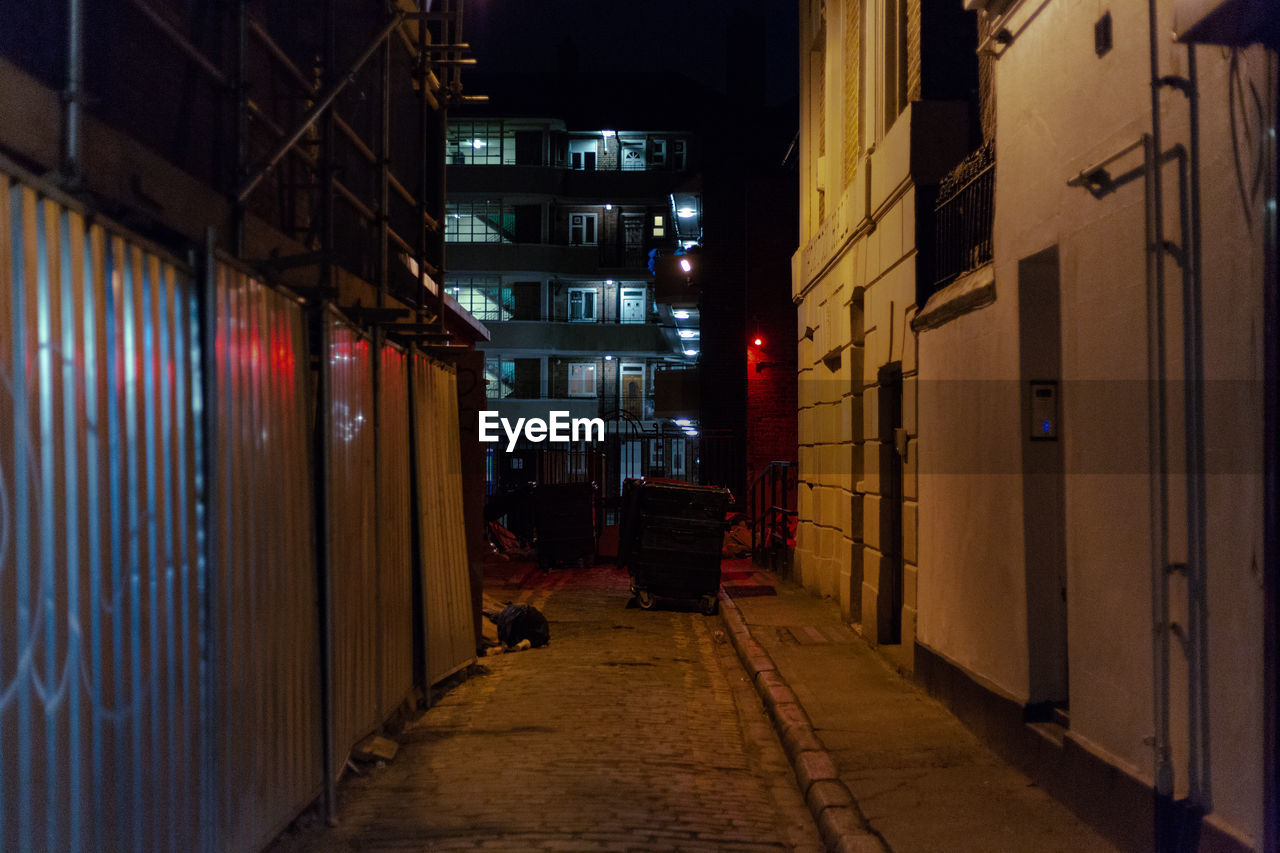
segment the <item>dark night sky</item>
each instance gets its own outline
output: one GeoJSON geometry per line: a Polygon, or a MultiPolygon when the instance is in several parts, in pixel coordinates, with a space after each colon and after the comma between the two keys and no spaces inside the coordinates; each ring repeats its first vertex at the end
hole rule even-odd
{"type": "Polygon", "coordinates": [[[773,105],[797,96],[797,6],[796,0],[634,0],[628,4],[616,0],[468,0],[465,7],[464,35],[479,62],[477,72],[555,72],[570,40],[581,70],[636,72],[653,71],[682,73],[711,88],[725,91],[726,37],[732,18],[753,15],[761,20],[764,26],[766,103],[773,105]]]}

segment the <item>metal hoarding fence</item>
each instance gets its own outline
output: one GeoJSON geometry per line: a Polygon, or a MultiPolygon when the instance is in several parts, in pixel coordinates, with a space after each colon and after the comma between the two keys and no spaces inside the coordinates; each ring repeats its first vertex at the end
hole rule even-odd
{"type": "Polygon", "coordinates": [[[319,626],[310,415],[313,407],[304,309],[297,299],[269,287],[226,262],[218,262],[213,289],[214,345],[212,399],[207,402],[214,422],[211,439],[210,526],[213,561],[209,588],[213,635],[210,667],[217,776],[218,848],[228,850],[260,850],[319,793],[322,785],[319,626]]]}
{"type": "Polygon", "coordinates": [[[0,802],[0,847],[13,850],[196,849],[203,819],[201,652],[203,566],[200,557],[202,428],[198,406],[201,384],[198,304],[189,269],[132,238],[91,221],[75,207],[0,172],[0,802]]]}
{"type": "Polygon", "coordinates": [[[378,369],[377,474],[378,484],[377,507],[378,552],[377,599],[380,635],[379,684],[380,719],[387,719],[413,688],[413,577],[410,445],[409,357],[403,349],[385,342],[381,347],[378,369]]]}
{"type": "Polygon", "coordinates": [[[470,604],[470,584],[464,526],[456,370],[420,353],[414,354],[412,368],[413,403],[415,415],[414,432],[419,518],[420,551],[426,639],[427,685],[434,684],[475,661],[475,637],[470,604]]]}
{"type": "Polygon", "coordinates": [[[370,340],[330,308],[324,318],[325,338],[322,367],[326,372],[322,403],[326,414],[327,524],[327,639],[331,662],[329,700],[332,711],[332,776],[340,776],[352,746],[379,726],[377,569],[374,356],[370,340]]]}
{"type": "Polygon", "coordinates": [[[429,686],[475,659],[462,503],[456,380],[453,370],[415,351],[378,347],[333,309],[308,312],[298,299],[225,258],[207,253],[203,274],[25,176],[0,168],[0,802],[0,850],[259,850],[339,775],[354,744],[381,725],[417,682],[429,686]],[[427,669],[415,673],[415,607],[424,611],[427,669]]]}

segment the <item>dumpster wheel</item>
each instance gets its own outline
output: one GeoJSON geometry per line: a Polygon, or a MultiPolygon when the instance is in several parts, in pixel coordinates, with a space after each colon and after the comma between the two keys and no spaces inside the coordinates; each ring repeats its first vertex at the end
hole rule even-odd
{"type": "Polygon", "coordinates": [[[654,606],[655,600],[652,594],[647,590],[640,590],[636,595],[638,603],[641,609],[646,610],[651,610],[654,606]]]}
{"type": "Polygon", "coordinates": [[[706,615],[712,615],[716,613],[718,609],[718,603],[717,596],[713,595],[703,595],[700,599],[700,608],[702,613],[706,615]]]}

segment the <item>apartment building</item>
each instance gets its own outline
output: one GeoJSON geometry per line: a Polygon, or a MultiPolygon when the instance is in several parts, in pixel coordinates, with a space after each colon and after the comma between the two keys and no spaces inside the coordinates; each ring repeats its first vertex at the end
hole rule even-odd
{"type": "MultiPolygon", "coordinates": [[[[549,411],[565,411],[575,418],[601,418],[610,423],[605,491],[616,491],[623,478],[634,476],[696,477],[697,407],[659,389],[686,387],[700,356],[700,320],[695,288],[682,287],[690,279],[702,236],[701,196],[691,168],[690,132],[583,128],[552,118],[456,116],[451,117],[447,138],[448,188],[445,222],[448,268],[444,284],[452,297],[490,330],[492,338],[483,347],[488,405],[506,418],[545,417],[549,411]],[[658,292],[654,272],[673,269],[678,286],[658,292]]],[[[489,486],[563,476],[584,476],[593,458],[590,448],[577,448],[573,460],[554,475],[544,466],[565,448],[523,444],[515,453],[492,452],[489,486]]]]}

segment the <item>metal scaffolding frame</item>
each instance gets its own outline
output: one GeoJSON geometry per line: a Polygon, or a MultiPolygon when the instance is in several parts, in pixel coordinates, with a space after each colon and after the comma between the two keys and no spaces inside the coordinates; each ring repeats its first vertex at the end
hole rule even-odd
{"type": "MultiPolygon", "coordinates": [[[[220,96],[234,100],[235,174],[223,191],[231,207],[231,232],[221,240],[232,254],[270,274],[297,267],[318,267],[317,297],[336,295],[336,205],[346,205],[377,238],[372,277],[352,269],[357,277],[374,279],[378,308],[386,307],[393,296],[419,312],[419,319],[437,324],[434,339],[443,334],[445,294],[440,283],[444,269],[444,143],[449,105],[486,98],[462,95],[461,71],[475,62],[463,37],[463,0],[370,0],[358,23],[382,22],[374,36],[354,46],[338,16],[338,0],[326,0],[320,8],[323,36],[315,67],[304,71],[244,0],[219,6],[214,27],[233,27],[231,61],[219,64],[196,43],[204,33],[188,34],[150,0],[128,0],[128,5],[212,84],[220,96]],[[307,192],[306,252],[286,257],[246,258],[245,229],[249,211],[288,163],[303,168],[308,180],[282,185],[307,192]],[[392,162],[393,53],[399,52],[410,62],[416,112],[417,162],[397,175],[392,162]],[[285,128],[254,97],[251,59],[264,59],[296,90],[289,95],[308,105],[304,113],[285,128]],[[338,98],[370,67],[377,67],[378,129],[364,135],[339,111],[338,98]],[[335,165],[338,144],[342,145],[376,174],[376,198],[362,197],[335,165]],[[422,287],[392,290],[397,254],[422,287]],[[392,224],[392,207],[402,205],[414,212],[411,227],[396,229],[392,224]],[[416,172],[420,178],[413,190],[406,186],[405,172],[416,172]],[[250,152],[265,139],[270,151],[256,158],[250,152]]],[[[67,0],[67,81],[64,96],[62,173],[68,187],[81,184],[86,13],[90,0],[67,0]]],[[[295,223],[271,222],[287,235],[295,223]]]]}

